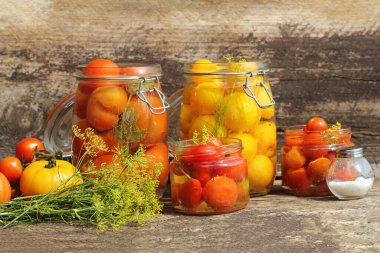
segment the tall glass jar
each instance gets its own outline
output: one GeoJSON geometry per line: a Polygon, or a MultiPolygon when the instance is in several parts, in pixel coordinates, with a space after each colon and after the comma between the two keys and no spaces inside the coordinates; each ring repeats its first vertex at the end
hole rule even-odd
{"type": "MultiPolygon", "coordinates": [[[[125,152],[132,156],[142,146],[149,161],[145,167],[147,171],[160,167],[161,172],[159,176],[158,196],[162,196],[167,183],[168,175],[167,117],[166,110],[169,106],[161,89],[159,81],[161,74],[161,68],[159,64],[138,64],[134,63],[118,64],[111,62],[105,67],[92,66],[91,62],[86,66],[79,67],[76,75],[78,82],[73,113],[73,122],[77,132],[89,134],[102,141],[105,147],[97,146],[90,151],[83,138],[78,138],[78,133],[73,135],[72,151],[74,164],[89,176],[97,176],[96,172],[88,172],[89,164],[99,170],[102,163],[108,163],[114,159],[115,155],[125,152]]],[[[96,140],[89,137],[88,141],[96,140]]]]}
{"type": "Polygon", "coordinates": [[[180,139],[193,139],[195,134],[201,135],[204,130],[217,137],[239,138],[243,147],[242,156],[247,159],[251,195],[263,195],[269,192],[274,182],[277,161],[276,152],[276,130],[274,101],[272,95],[271,88],[266,76],[268,71],[262,63],[257,61],[223,62],[212,62],[204,59],[185,65],[185,72],[186,84],[183,91],[180,114],[180,139]]]}
{"type": "Polygon", "coordinates": [[[326,182],[326,178],[330,164],[334,159],[336,151],[341,148],[352,146],[351,137],[352,133],[350,128],[332,129],[321,131],[304,131],[304,125],[288,127],[285,131],[285,138],[284,145],[281,150],[281,160],[282,182],[282,186],[286,192],[300,196],[331,196],[332,194],[329,189],[326,182]]]}
{"type": "Polygon", "coordinates": [[[247,160],[241,156],[242,147],[240,139],[227,138],[222,139],[214,139],[205,143],[197,144],[192,140],[181,141],[173,145],[173,150],[174,158],[170,165],[170,176],[172,200],[173,207],[176,211],[188,214],[199,215],[225,213],[239,210],[245,207],[249,199],[249,185],[247,165],[247,160]]]}

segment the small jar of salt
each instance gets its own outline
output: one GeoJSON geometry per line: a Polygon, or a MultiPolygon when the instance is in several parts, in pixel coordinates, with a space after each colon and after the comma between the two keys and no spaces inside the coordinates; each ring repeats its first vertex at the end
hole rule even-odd
{"type": "Polygon", "coordinates": [[[335,158],[330,166],[326,181],[331,192],[339,199],[344,200],[361,198],[365,196],[372,187],[374,180],[374,172],[366,158],[363,155],[363,149],[359,147],[350,147],[338,150],[337,150],[335,158]]]}

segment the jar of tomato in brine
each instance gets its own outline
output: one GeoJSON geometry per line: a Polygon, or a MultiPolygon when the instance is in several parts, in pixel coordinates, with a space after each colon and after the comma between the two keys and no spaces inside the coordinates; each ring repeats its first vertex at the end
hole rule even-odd
{"type": "Polygon", "coordinates": [[[201,135],[204,130],[216,137],[222,137],[237,138],[241,140],[243,148],[242,155],[247,159],[251,195],[263,195],[269,192],[272,187],[276,173],[276,135],[275,112],[273,96],[266,74],[268,72],[263,63],[257,61],[221,62],[212,62],[204,59],[185,65],[186,84],[183,91],[180,114],[180,139],[192,139],[196,135],[201,135]]]}
{"type": "Polygon", "coordinates": [[[308,131],[304,125],[288,127],[285,131],[285,141],[281,151],[282,186],[286,192],[300,196],[328,196],[332,195],[326,183],[326,178],[329,167],[335,156],[336,151],[339,149],[352,146],[351,137],[352,133],[350,128],[332,127],[322,131],[308,131]]]}
{"type": "Polygon", "coordinates": [[[161,89],[159,81],[161,74],[161,68],[159,64],[117,64],[109,60],[97,59],[84,66],[80,67],[76,76],[78,81],[73,114],[74,131],[72,148],[73,156],[73,162],[81,171],[89,176],[97,176],[96,170],[100,169],[102,165],[114,162],[116,157],[122,156],[127,157],[143,150],[148,161],[142,163],[136,167],[149,171],[153,169],[160,169],[158,193],[161,197],[167,184],[168,174],[167,118],[166,110],[169,106],[161,89]],[[91,165],[94,170],[89,169],[91,165]]]}
{"type": "Polygon", "coordinates": [[[245,207],[249,199],[249,185],[247,165],[246,159],[242,157],[241,152],[242,148],[240,139],[228,138],[220,139],[212,138],[203,143],[194,143],[194,140],[189,140],[181,141],[173,145],[173,150],[174,158],[170,165],[170,182],[171,187],[172,203],[175,210],[182,213],[199,215],[225,213],[239,210],[245,207]]]}

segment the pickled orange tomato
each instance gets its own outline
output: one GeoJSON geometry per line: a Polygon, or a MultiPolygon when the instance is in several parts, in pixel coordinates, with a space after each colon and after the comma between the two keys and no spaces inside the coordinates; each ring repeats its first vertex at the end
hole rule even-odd
{"type": "Polygon", "coordinates": [[[210,115],[201,115],[192,120],[192,123],[190,127],[188,137],[192,139],[195,131],[200,135],[201,135],[204,127],[208,130],[207,131],[213,134],[216,132],[216,136],[219,137],[225,137],[226,135],[226,129],[222,126],[217,127],[217,122],[214,116],[210,115]]]}
{"type": "Polygon", "coordinates": [[[304,194],[306,190],[310,187],[311,183],[311,181],[308,177],[305,168],[299,168],[295,169],[287,170],[284,176],[286,179],[287,185],[293,190],[300,194],[304,194]]]}
{"type": "Polygon", "coordinates": [[[159,181],[159,186],[161,187],[165,187],[166,183],[167,183],[169,170],[169,165],[168,148],[166,144],[162,143],[158,143],[152,147],[145,152],[146,157],[150,160],[149,161],[147,171],[154,169],[155,169],[158,165],[161,170],[161,171],[158,177],[157,177],[159,181]]]}
{"type": "Polygon", "coordinates": [[[126,106],[127,102],[128,96],[126,92],[123,88],[112,86],[98,87],[91,95],[88,102],[87,113],[87,119],[90,124],[95,128],[100,131],[108,130],[113,128],[118,121],[119,117],[118,116],[122,113],[126,106]]]}
{"type": "Polygon", "coordinates": [[[190,100],[191,94],[192,94],[195,87],[195,85],[189,85],[185,87],[183,91],[182,102],[183,104],[190,105],[190,100]]]}
{"type": "Polygon", "coordinates": [[[82,92],[78,89],[76,93],[74,106],[73,113],[77,116],[82,119],[86,118],[87,114],[87,106],[90,95],[86,93],[82,92]]]}
{"type": "Polygon", "coordinates": [[[219,84],[215,82],[206,82],[198,84],[194,89],[190,97],[190,104],[194,112],[199,115],[210,115],[215,113],[215,109],[220,103],[223,98],[224,92],[223,84],[219,84]]]}
{"type": "Polygon", "coordinates": [[[317,159],[310,162],[307,167],[307,172],[309,177],[315,182],[317,182],[324,181],[327,175],[328,169],[331,163],[332,162],[328,159],[324,157],[320,157],[322,158],[317,158],[317,159]]]}
{"type": "Polygon", "coordinates": [[[223,209],[231,207],[236,201],[238,197],[238,189],[237,185],[235,181],[225,176],[217,176],[208,181],[203,190],[203,197],[206,203],[210,206],[215,209],[223,209]]]}
{"type": "Polygon", "coordinates": [[[193,116],[192,110],[190,105],[184,104],[181,105],[180,118],[180,128],[182,132],[187,134],[190,128],[193,116]]]}
{"type": "MultiPolygon", "coordinates": [[[[255,85],[254,89],[254,93],[259,103],[263,105],[270,104],[270,98],[267,93],[264,87],[263,87],[259,85],[255,85]]],[[[273,104],[272,106],[268,108],[262,109],[262,113],[261,117],[264,119],[271,119],[274,115],[275,109],[273,104]]],[[[265,85],[270,89],[270,86],[268,81],[265,85]]],[[[272,95],[272,94],[270,91],[270,95],[272,95]]]]}
{"type": "Polygon", "coordinates": [[[258,143],[256,138],[249,134],[245,133],[233,133],[228,136],[230,138],[236,138],[241,140],[242,144],[242,156],[248,160],[252,159],[256,154],[258,147],[258,143]]]}
{"type": "Polygon", "coordinates": [[[248,178],[246,178],[242,180],[238,182],[237,181],[238,192],[239,192],[238,196],[238,200],[236,200],[240,202],[244,201],[248,201],[249,199],[249,182],[248,178]]]}
{"type": "Polygon", "coordinates": [[[290,151],[285,154],[285,163],[287,168],[291,168],[295,169],[300,168],[304,166],[306,162],[306,158],[299,147],[293,146],[290,151]]]}
{"type": "Polygon", "coordinates": [[[261,115],[261,110],[253,99],[249,97],[244,93],[240,92],[234,92],[224,98],[222,107],[225,112],[225,116],[224,121],[226,127],[233,132],[237,132],[241,131],[246,132],[250,131],[256,128],[259,122],[261,115]]]}
{"type": "Polygon", "coordinates": [[[267,189],[274,179],[275,173],[274,167],[272,161],[267,157],[263,155],[256,155],[254,158],[249,161],[248,162],[248,175],[250,183],[250,188],[253,189],[258,190],[262,190],[267,189]]]}
{"type": "Polygon", "coordinates": [[[257,140],[258,144],[257,154],[262,154],[270,157],[276,154],[276,127],[275,123],[271,122],[260,122],[256,129],[254,131],[254,135],[257,140]]]}
{"type": "Polygon", "coordinates": [[[86,76],[95,77],[114,76],[118,76],[120,73],[120,69],[118,65],[112,61],[111,60],[103,59],[96,59],[86,64],[88,65],[84,68],[83,73],[86,76]]]}

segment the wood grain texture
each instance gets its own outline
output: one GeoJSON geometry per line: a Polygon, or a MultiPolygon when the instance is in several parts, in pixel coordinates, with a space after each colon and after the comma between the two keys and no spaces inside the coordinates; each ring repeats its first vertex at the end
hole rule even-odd
{"type": "MultiPolygon", "coordinates": [[[[86,1],[67,1],[50,0],[20,1],[2,1],[0,12],[0,86],[2,97],[0,102],[1,156],[9,154],[17,141],[25,136],[41,136],[44,122],[53,105],[75,89],[75,80],[72,76],[77,66],[97,57],[109,58],[118,61],[155,62],[162,63],[166,93],[170,94],[183,84],[182,64],[200,58],[220,59],[226,53],[264,60],[272,71],[270,75],[277,104],[277,119],[280,137],[285,126],[302,123],[311,115],[322,115],[332,122],[337,120],[353,127],[355,141],[360,144],[378,147],[380,138],[380,90],[379,86],[380,60],[379,54],[380,40],[380,1],[363,0],[357,1],[243,1],[97,1],[90,4],[86,1]]],[[[376,157],[376,152],[370,152],[370,157],[376,157]]]]}
{"type": "Polygon", "coordinates": [[[323,252],[378,252],[380,232],[380,181],[376,180],[374,187],[366,198],[348,201],[339,201],[332,198],[299,198],[284,194],[279,190],[278,181],[276,187],[270,195],[251,199],[246,209],[234,213],[214,216],[188,216],[175,213],[170,206],[166,206],[163,216],[141,227],[132,226],[126,227],[120,232],[112,232],[100,233],[91,227],[79,227],[62,224],[39,224],[0,230],[1,252],[144,252],[282,252],[286,253],[323,252]]]}

